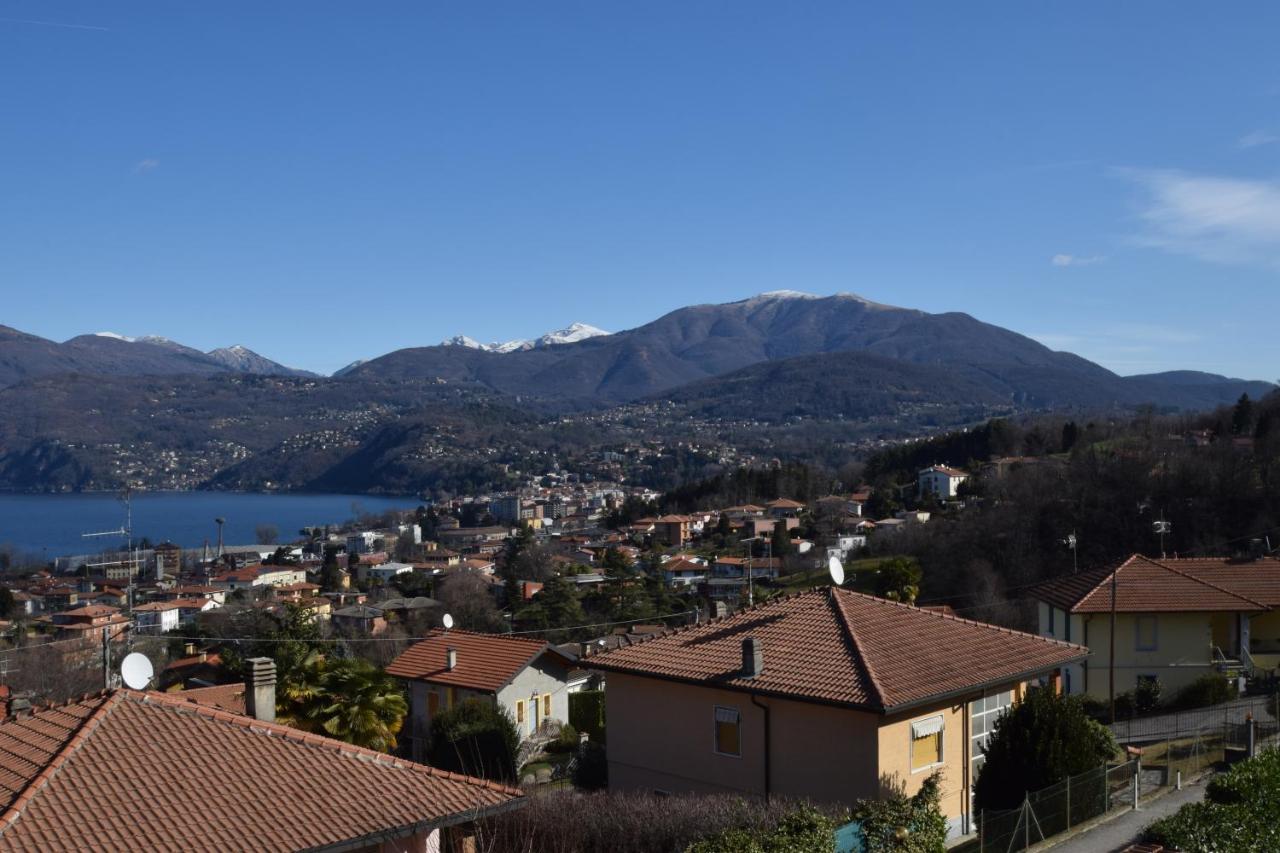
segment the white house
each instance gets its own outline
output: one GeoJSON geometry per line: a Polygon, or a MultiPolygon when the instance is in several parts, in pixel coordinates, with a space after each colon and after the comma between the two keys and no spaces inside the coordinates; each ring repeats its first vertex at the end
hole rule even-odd
{"type": "Polygon", "coordinates": [[[176,601],[165,601],[143,604],[132,608],[138,630],[154,634],[164,633],[175,629],[179,626],[180,614],[180,607],[176,601]]]}
{"type": "Polygon", "coordinates": [[[358,569],[358,576],[360,580],[367,580],[373,582],[388,583],[397,575],[413,571],[414,567],[410,564],[394,562],[389,562],[379,565],[367,565],[361,564],[358,569]]]}
{"type": "Polygon", "coordinates": [[[425,639],[410,647],[387,667],[386,673],[408,681],[410,698],[409,735],[413,760],[422,760],[433,716],[471,698],[500,705],[510,713],[522,740],[537,734],[546,723],[568,721],[568,676],[575,663],[545,641],[518,637],[436,629],[425,639]]]}
{"type": "Polygon", "coordinates": [[[942,500],[946,500],[956,497],[958,488],[968,477],[968,473],[943,465],[934,465],[920,471],[918,475],[918,492],[921,497],[932,495],[942,500]]]}

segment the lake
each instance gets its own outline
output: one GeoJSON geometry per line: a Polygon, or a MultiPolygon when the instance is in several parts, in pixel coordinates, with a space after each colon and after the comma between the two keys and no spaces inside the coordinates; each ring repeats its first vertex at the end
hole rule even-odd
{"type": "MultiPolygon", "coordinates": [[[[153,542],[169,540],[186,548],[217,541],[216,517],[226,518],[224,540],[227,545],[256,543],[255,527],[265,524],[277,527],[281,542],[296,538],[300,527],[343,523],[360,515],[416,507],[421,502],[413,497],[317,494],[271,494],[216,492],[151,492],[132,495],[134,540],[147,537],[153,542]]],[[[82,538],[82,533],[120,529],[124,521],[124,506],[114,494],[0,494],[0,544],[49,557],[96,552],[120,544],[121,537],[82,538]]]]}

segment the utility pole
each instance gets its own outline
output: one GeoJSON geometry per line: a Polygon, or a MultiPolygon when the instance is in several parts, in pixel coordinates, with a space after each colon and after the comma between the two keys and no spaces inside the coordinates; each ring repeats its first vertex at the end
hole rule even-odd
{"type": "Polygon", "coordinates": [[[1160,519],[1153,523],[1153,531],[1160,537],[1160,546],[1161,558],[1164,559],[1166,555],[1165,548],[1165,535],[1171,532],[1171,522],[1165,520],[1162,511],[1160,519]]]}
{"type": "Polygon", "coordinates": [[[104,626],[102,629],[102,661],[104,690],[109,690],[111,686],[110,655],[109,636],[110,626],[104,626]]]}
{"type": "Polygon", "coordinates": [[[1111,582],[1111,602],[1109,648],[1109,685],[1110,721],[1113,726],[1116,722],[1115,679],[1116,631],[1117,609],[1118,568],[1112,571],[1111,582]]]}

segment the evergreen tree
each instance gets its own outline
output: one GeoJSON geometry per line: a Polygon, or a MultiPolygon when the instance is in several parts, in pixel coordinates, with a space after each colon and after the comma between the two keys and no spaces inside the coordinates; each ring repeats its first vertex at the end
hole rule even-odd
{"type": "Polygon", "coordinates": [[[1241,395],[1232,412],[1231,423],[1232,432],[1236,435],[1251,435],[1254,419],[1254,410],[1253,403],[1247,393],[1241,395]]]}
{"type": "Polygon", "coordinates": [[[793,545],[790,533],[785,522],[780,519],[775,525],[771,538],[771,548],[772,556],[780,559],[789,556],[793,550],[793,545]]]}

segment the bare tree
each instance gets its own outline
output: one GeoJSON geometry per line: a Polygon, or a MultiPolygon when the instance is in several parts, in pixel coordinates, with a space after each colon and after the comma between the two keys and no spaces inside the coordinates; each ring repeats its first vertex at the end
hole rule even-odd
{"type": "Polygon", "coordinates": [[[277,543],[279,532],[277,526],[270,524],[260,524],[255,527],[256,544],[262,544],[269,545],[277,543]]]}
{"type": "Polygon", "coordinates": [[[453,617],[459,628],[478,631],[495,631],[503,629],[503,621],[489,589],[489,585],[479,573],[470,571],[457,571],[440,580],[436,597],[453,617]]]}

